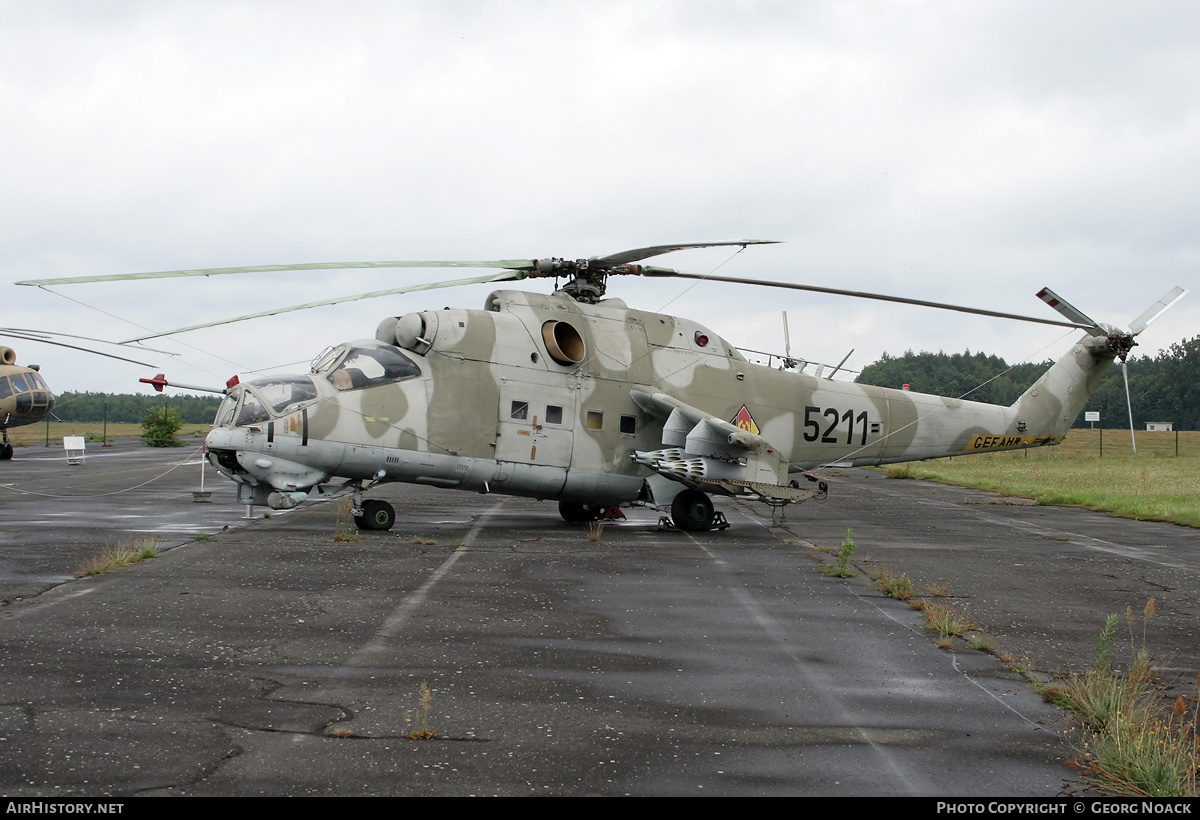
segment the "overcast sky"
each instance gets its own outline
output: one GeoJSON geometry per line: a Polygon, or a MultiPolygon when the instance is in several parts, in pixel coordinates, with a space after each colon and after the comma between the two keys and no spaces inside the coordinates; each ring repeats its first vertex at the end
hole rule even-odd
{"type": "MultiPolygon", "coordinates": [[[[1124,325],[1176,283],[1194,291],[1200,264],[1200,5],[1188,2],[618,2],[614,0],[379,2],[137,2],[0,0],[0,325],[47,329],[111,339],[339,295],[470,274],[433,270],[310,273],[62,286],[51,292],[11,284],[29,278],[314,261],[584,257],[662,243],[764,238],[785,242],[734,254],[723,249],[683,252],[652,261],[682,270],[830,285],[1056,318],[1033,294],[1047,284],[1095,319],[1124,325]]],[[[718,284],[629,280],[609,287],[632,306],[690,316],[744,348],[783,349],[782,310],[789,312],[795,356],[861,366],[904,350],[989,351],[1014,362],[1060,356],[1076,335],[1054,328],[834,297],[718,284]]],[[[38,362],[54,390],[137,391],[137,377],[163,370],[179,381],[220,385],[232,373],[309,360],[331,343],[371,336],[382,316],[445,306],[480,308],[491,287],[482,285],[384,298],[185,334],[156,345],[183,355],[150,369],[10,339],[22,363],[38,362]]],[[[1192,294],[1140,337],[1142,354],[1200,333],[1200,294],[1192,294]]]]}

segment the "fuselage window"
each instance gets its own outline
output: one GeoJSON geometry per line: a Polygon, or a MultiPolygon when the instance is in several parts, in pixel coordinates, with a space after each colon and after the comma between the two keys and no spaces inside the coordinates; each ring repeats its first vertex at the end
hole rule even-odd
{"type": "Polygon", "coordinates": [[[512,401],[510,415],[511,419],[524,420],[528,418],[528,403],[523,401],[512,401]]]}
{"type": "Polygon", "coordinates": [[[593,430],[603,430],[603,417],[604,415],[602,411],[589,410],[587,411],[586,422],[587,428],[593,430]]]}
{"type": "Polygon", "coordinates": [[[0,399],[8,398],[12,393],[12,389],[8,377],[0,377],[0,399]]]}
{"type": "Polygon", "coordinates": [[[637,430],[637,420],[635,416],[627,415],[621,415],[620,420],[619,429],[621,433],[632,435],[636,434],[637,430]]]}
{"type": "Polygon", "coordinates": [[[561,424],[563,419],[563,408],[560,406],[551,406],[546,407],[546,423],[551,424],[561,424]]]}

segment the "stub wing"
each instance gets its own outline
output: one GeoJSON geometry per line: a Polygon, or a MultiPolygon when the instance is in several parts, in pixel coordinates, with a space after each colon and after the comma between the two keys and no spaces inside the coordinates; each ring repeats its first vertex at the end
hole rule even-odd
{"type": "Polygon", "coordinates": [[[650,415],[663,420],[662,450],[634,452],[633,459],[663,476],[686,486],[724,494],[754,496],[776,503],[799,501],[812,497],[816,492],[788,485],[788,462],[785,454],[761,436],[685,403],[667,394],[632,390],[631,396],[641,409],[650,415]]]}

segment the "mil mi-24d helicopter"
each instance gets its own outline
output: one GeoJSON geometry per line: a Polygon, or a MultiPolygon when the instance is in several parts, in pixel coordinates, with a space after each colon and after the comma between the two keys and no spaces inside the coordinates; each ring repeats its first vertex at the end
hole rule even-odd
{"type": "Polygon", "coordinates": [[[680,530],[703,531],[726,525],[711,496],[750,498],[777,507],[825,495],[828,485],[807,471],[824,466],[864,466],[1060,443],[1114,358],[1123,362],[1143,329],[1187,292],[1176,287],[1124,329],[1098,324],[1045,288],[1038,295],[1068,321],[1041,319],[959,306],[809,285],[687,273],[634,263],[686,248],[767,244],[746,240],[657,246],[575,261],[560,259],[418,262],[325,263],[180,271],[28,281],[17,284],[40,285],[256,272],[355,268],[450,267],[500,268],[501,273],[336,298],[131,339],[127,342],[316,306],[440,287],[550,277],[566,282],[549,295],[515,290],[495,290],[480,309],[429,310],[383,319],[373,339],[342,343],[317,356],[308,374],[230,381],[206,442],[210,463],[237,483],[241,503],[282,509],[294,506],[339,477],[352,496],[357,525],[365,529],[389,529],[396,519],[392,505],[362,495],[378,483],[395,482],[558,500],[561,517],[572,522],[593,520],[622,506],[643,505],[667,511],[680,530]],[[838,381],[797,372],[752,363],[728,341],[689,319],[633,309],[617,298],[605,298],[608,277],[618,275],[689,278],[839,294],[1082,329],[1084,336],[1010,407],[838,381]]]}

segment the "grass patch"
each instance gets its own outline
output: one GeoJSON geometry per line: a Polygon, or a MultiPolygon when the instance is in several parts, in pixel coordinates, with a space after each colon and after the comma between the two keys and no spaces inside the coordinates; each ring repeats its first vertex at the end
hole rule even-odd
{"type": "Polygon", "coordinates": [[[926,599],[922,599],[913,603],[914,608],[921,612],[926,622],[926,629],[938,634],[937,644],[943,648],[951,648],[953,637],[964,637],[970,631],[977,627],[968,616],[952,605],[932,602],[926,599]]]}
{"type": "Polygon", "coordinates": [[[151,536],[140,536],[118,544],[107,546],[101,553],[89,559],[75,571],[76,576],[83,577],[102,574],[115,569],[157,557],[159,553],[156,539],[151,536]]]}
{"type": "Polygon", "coordinates": [[[1127,431],[1106,431],[1104,457],[1089,449],[1088,430],[1073,430],[1061,446],[987,454],[887,466],[888,474],[903,467],[912,478],[920,478],[1032,499],[1038,504],[1082,507],[1140,520],[1156,520],[1200,527],[1200,496],[1194,492],[1200,481],[1200,432],[1180,432],[1180,457],[1174,457],[1175,433],[1138,433],[1138,456],[1133,456],[1127,431]]]}
{"type": "Polygon", "coordinates": [[[973,632],[968,634],[968,645],[973,649],[991,654],[996,651],[996,639],[988,633],[980,631],[981,632],[973,632]]]}
{"type": "Polygon", "coordinates": [[[206,532],[198,532],[194,534],[193,539],[197,541],[217,541],[219,540],[217,536],[206,532]]]}
{"type": "Polygon", "coordinates": [[[903,601],[910,601],[916,594],[916,590],[911,580],[907,575],[902,573],[898,575],[889,567],[883,567],[870,574],[876,588],[886,596],[903,601]]]}
{"type": "Polygon", "coordinates": [[[1076,754],[1073,763],[1085,785],[1107,796],[1152,797],[1195,797],[1197,772],[1200,762],[1197,727],[1200,716],[1200,677],[1190,703],[1181,695],[1168,710],[1162,705],[1146,645],[1146,628],[1155,611],[1155,600],[1151,598],[1143,610],[1140,643],[1135,632],[1136,619],[1130,606],[1125,615],[1130,647],[1130,661],[1123,671],[1111,661],[1120,616],[1111,614],[1102,629],[1093,665],[1081,673],[1074,673],[1042,689],[1043,698],[1073,712],[1083,725],[1072,733],[1076,754]]]}
{"type": "Polygon", "coordinates": [[[949,584],[945,583],[940,584],[929,584],[925,586],[925,595],[928,597],[935,597],[939,598],[944,597],[949,593],[949,584]]]}
{"type": "MultiPolygon", "coordinates": [[[[52,422],[49,426],[49,434],[50,446],[61,448],[63,436],[83,435],[89,442],[99,442],[104,434],[105,428],[102,422],[52,422]]],[[[34,445],[43,445],[47,435],[47,424],[43,423],[23,426],[9,431],[10,438],[16,446],[34,445]]],[[[107,437],[110,441],[116,437],[131,438],[141,437],[142,432],[141,423],[121,423],[109,422],[107,426],[107,437]]]]}

